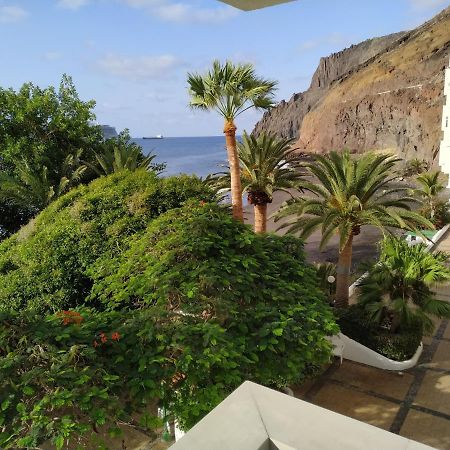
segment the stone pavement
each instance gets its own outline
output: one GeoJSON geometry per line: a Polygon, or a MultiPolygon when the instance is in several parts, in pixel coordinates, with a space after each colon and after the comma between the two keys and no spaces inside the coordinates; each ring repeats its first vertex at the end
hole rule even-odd
{"type": "Polygon", "coordinates": [[[401,373],[385,371],[345,360],[341,366],[337,360],[316,380],[293,389],[296,396],[320,406],[443,450],[450,449],[450,326],[448,320],[440,322],[433,337],[424,346],[424,351],[417,367],[401,373]]]}

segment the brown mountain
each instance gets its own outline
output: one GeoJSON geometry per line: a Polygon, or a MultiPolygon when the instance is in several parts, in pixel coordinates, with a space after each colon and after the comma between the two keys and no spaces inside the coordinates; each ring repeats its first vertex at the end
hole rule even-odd
{"type": "Polygon", "coordinates": [[[450,7],[416,29],[365,41],[321,60],[307,91],[296,94],[287,102],[283,101],[270,111],[265,114],[253,131],[257,134],[265,130],[286,137],[298,138],[296,145],[300,151],[313,152],[326,152],[330,150],[346,148],[358,152],[369,150],[389,150],[407,159],[416,158],[434,161],[438,150],[441,137],[441,117],[443,98],[444,69],[448,64],[450,52],[450,7]]]}

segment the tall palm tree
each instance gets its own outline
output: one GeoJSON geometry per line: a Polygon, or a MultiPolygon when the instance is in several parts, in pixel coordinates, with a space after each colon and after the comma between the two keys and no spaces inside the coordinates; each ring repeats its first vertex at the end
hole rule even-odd
{"type": "Polygon", "coordinates": [[[244,133],[242,142],[238,146],[238,154],[241,172],[242,191],[247,193],[249,203],[254,206],[254,229],[256,233],[265,233],[267,226],[267,205],[272,202],[274,191],[284,191],[290,193],[288,189],[295,188],[301,178],[301,173],[298,169],[298,159],[291,148],[292,140],[280,139],[273,135],[264,133],[257,138],[244,133]]]}
{"type": "Polygon", "coordinates": [[[371,315],[372,320],[379,324],[383,323],[389,325],[391,331],[395,333],[399,327],[408,326],[415,322],[420,324],[426,333],[430,333],[433,329],[433,323],[430,316],[450,318],[450,303],[436,299],[436,295],[433,289],[437,284],[450,280],[450,270],[447,266],[449,255],[441,252],[432,253],[427,251],[426,246],[422,244],[411,246],[404,240],[390,236],[383,241],[381,254],[379,262],[373,266],[368,275],[361,284],[361,293],[359,301],[371,315]]]}
{"type": "Polygon", "coordinates": [[[423,173],[416,178],[418,188],[414,190],[414,193],[423,200],[425,211],[424,211],[433,221],[436,211],[436,207],[439,201],[439,195],[446,189],[440,178],[442,174],[439,170],[437,171],[423,173]]]}
{"type": "Polygon", "coordinates": [[[219,113],[224,119],[224,131],[231,178],[231,186],[233,217],[239,220],[243,221],[242,192],[237,151],[235,118],[250,108],[263,109],[269,109],[273,104],[273,98],[276,82],[257,77],[252,64],[234,64],[228,61],[223,64],[214,60],[212,69],[204,75],[188,73],[188,81],[190,97],[190,107],[205,110],[213,110],[219,113]]]}
{"type": "Polygon", "coordinates": [[[278,213],[276,220],[289,216],[294,216],[293,221],[289,221],[279,228],[288,227],[288,232],[294,233],[299,232],[301,237],[306,238],[316,230],[320,230],[322,234],[321,247],[325,246],[334,234],[339,234],[339,254],[337,268],[336,291],[336,306],[343,307],[348,305],[353,238],[360,233],[362,225],[372,225],[384,230],[388,227],[407,229],[413,229],[419,226],[434,228],[431,223],[417,213],[410,210],[415,199],[407,195],[408,188],[400,186],[391,187],[396,178],[392,174],[398,159],[392,156],[369,153],[353,159],[346,150],[344,153],[332,152],[328,155],[316,155],[314,161],[305,166],[314,178],[312,181],[302,183],[302,187],[315,194],[318,198],[298,198],[288,202],[278,213]]]}

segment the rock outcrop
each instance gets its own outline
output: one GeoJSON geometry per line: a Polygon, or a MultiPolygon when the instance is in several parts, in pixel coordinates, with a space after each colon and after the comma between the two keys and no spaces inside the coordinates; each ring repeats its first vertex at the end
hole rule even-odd
{"type": "Polygon", "coordinates": [[[450,51],[450,7],[416,29],[365,41],[321,60],[307,91],[296,94],[287,102],[283,101],[265,115],[253,130],[257,134],[265,130],[283,137],[297,138],[297,150],[304,152],[325,152],[335,149],[348,148],[356,153],[371,150],[391,151],[406,159],[417,158],[435,162],[441,136],[440,128],[443,99],[443,71],[448,62],[450,51]]]}

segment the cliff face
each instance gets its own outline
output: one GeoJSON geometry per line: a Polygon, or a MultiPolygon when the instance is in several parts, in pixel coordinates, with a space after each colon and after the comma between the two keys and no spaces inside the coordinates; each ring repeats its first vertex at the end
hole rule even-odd
{"type": "Polygon", "coordinates": [[[300,151],[323,153],[335,149],[348,148],[357,152],[372,150],[388,150],[408,159],[417,157],[433,162],[439,149],[443,83],[443,70],[448,63],[450,51],[450,7],[431,20],[414,30],[365,41],[321,60],[307,91],[295,95],[287,102],[283,101],[263,117],[253,130],[257,134],[263,131],[275,133],[280,136],[298,138],[297,147],[300,151]]]}

